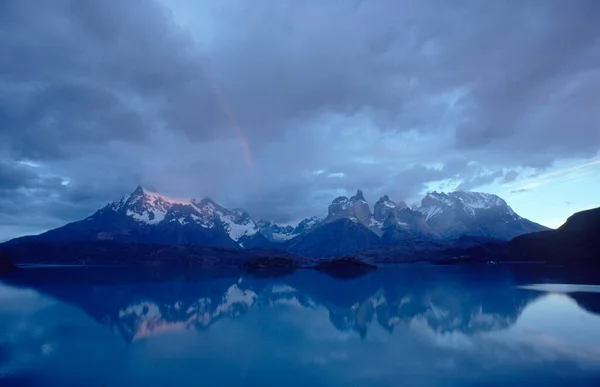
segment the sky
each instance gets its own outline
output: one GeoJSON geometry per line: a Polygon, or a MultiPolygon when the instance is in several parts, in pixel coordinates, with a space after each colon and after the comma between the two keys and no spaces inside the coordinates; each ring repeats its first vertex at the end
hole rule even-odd
{"type": "Polygon", "coordinates": [[[325,215],[331,199],[362,189],[372,204],[383,194],[416,205],[427,191],[471,190],[499,194],[523,217],[556,228],[573,212],[600,205],[600,2],[594,0],[443,1],[439,0],[203,0],[2,0],[0,8],[0,240],[50,229],[82,218],[140,186],[181,199],[209,197],[228,207],[244,207],[252,216],[287,223],[313,215],[325,215]]]}

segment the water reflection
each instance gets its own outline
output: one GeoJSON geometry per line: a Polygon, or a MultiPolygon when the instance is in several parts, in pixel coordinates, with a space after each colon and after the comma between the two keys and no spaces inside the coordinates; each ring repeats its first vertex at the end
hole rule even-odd
{"type": "Polygon", "coordinates": [[[28,376],[55,385],[93,380],[112,385],[139,383],[158,385],[178,370],[177,383],[184,385],[199,381],[224,385],[260,385],[316,383],[320,385],[394,385],[398,376],[422,385],[478,385],[483,380],[494,381],[494,385],[525,384],[533,371],[539,373],[535,383],[545,382],[550,385],[576,380],[580,385],[599,381],[600,355],[600,317],[596,315],[599,295],[582,285],[571,286],[566,294],[561,286],[531,285],[532,273],[516,273],[497,268],[406,266],[387,268],[352,280],[339,280],[310,270],[279,278],[259,278],[229,270],[187,272],[146,270],[54,268],[24,270],[5,280],[0,286],[0,332],[5,332],[0,341],[0,374],[9,375],[14,382],[28,376]],[[96,362],[110,368],[111,375],[99,375],[89,365],[96,362]],[[289,372],[299,376],[297,381],[288,381],[289,372]]]}
{"type": "Polygon", "coordinates": [[[152,281],[130,282],[138,273],[109,269],[104,272],[90,269],[83,273],[77,268],[31,269],[8,280],[9,284],[34,289],[40,293],[76,306],[98,321],[118,330],[126,341],[134,341],[167,331],[178,330],[204,330],[224,318],[239,318],[251,309],[280,305],[295,306],[310,309],[325,309],[333,326],[340,331],[354,331],[364,338],[372,324],[376,323],[391,333],[395,326],[420,319],[437,332],[453,331],[470,332],[506,328],[514,322],[527,303],[539,296],[539,292],[515,288],[502,273],[490,272],[486,279],[478,278],[480,274],[448,269],[416,268],[383,270],[353,280],[338,280],[312,271],[302,271],[287,277],[266,279],[236,272],[218,274],[212,278],[194,278],[191,272],[185,280],[167,277],[152,281]],[[37,271],[50,272],[51,278],[39,279],[37,271]],[[68,279],[76,277],[77,282],[68,279]]]}

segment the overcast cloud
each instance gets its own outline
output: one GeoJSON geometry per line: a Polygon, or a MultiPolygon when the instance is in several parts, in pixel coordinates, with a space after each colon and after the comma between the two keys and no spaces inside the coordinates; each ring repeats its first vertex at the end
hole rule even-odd
{"type": "MultiPolygon", "coordinates": [[[[524,193],[529,190],[519,186],[572,161],[597,161],[600,144],[600,2],[594,0],[550,1],[407,1],[189,0],[3,0],[0,5],[0,239],[51,228],[82,217],[141,185],[172,196],[183,198],[210,196],[225,205],[245,207],[253,217],[289,222],[311,215],[323,215],[332,198],[362,188],[372,203],[382,194],[414,204],[428,188],[524,193]]],[[[556,198],[562,204],[572,198],[556,198]]]]}

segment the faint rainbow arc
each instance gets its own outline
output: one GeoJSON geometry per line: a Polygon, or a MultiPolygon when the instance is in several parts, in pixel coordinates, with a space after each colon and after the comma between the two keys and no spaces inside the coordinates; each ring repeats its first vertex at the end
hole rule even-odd
{"type": "Polygon", "coordinates": [[[253,169],[252,155],[250,147],[247,141],[242,128],[232,108],[226,99],[217,82],[210,77],[206,71],[201,68],[202,73],[211,90],[216,97],[220,108],[223,112],[240,144],[246,165],[249,169],[253,169]]]}

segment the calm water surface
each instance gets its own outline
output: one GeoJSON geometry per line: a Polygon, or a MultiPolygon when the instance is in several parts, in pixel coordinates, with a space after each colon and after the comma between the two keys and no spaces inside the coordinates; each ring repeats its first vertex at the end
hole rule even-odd
{"type": "Polygon", "coordinates": [[[359,278],[342,280],[306,270],[287,277],[258,278],[232,270],[192,271],[104,268],[28,268],[0,281],[0,386],[404,386],[600,386],[600,287],[593,281],[555,269],[530,268],[401,266],[384,268],[359,278]]]}

